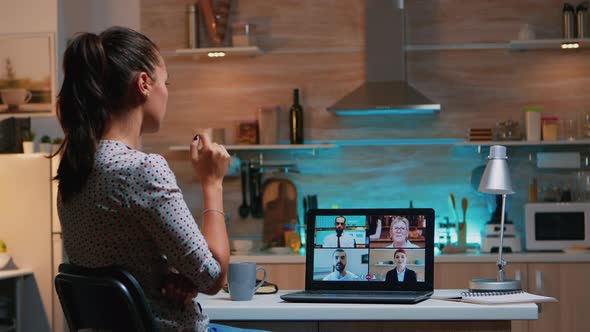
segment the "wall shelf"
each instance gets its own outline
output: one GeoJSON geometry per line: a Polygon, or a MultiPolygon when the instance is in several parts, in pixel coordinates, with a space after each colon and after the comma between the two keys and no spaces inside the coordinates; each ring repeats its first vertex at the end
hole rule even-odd
{"type": "Polygon", "coordinates": [[[0,104],[0,120],[10,117],[15,117],[19,118],[26,117],[45,117],[54,116],[55,112],[51,111],[55,108],[50,104],[39,104],[35,103],[33,104],[25,104],[19,105],[18,110],[13,110],[9,111],[7,105],[3,104],[0,104]]]}
{"type": "Polygon", "coordinates": [[[220,47],[198,48],[194,48],[176,49],[173,54],[169,52],[165,55],[190,55],[198,57],[213,58],[233,56],[255,56],[263,53],[261,49],[257,46],[250,46],[246,47],[220,47]],[[219,56],[222,52],[225,56],[219,56]]]}
{"type": "Polygon", "coordinates": [[[523,141],[525,140],[517,141],[465,141],[454,144],[457,146],[489,146],[493,145],[514,146],[547,146],[570,145],[590,145],[590,141],[588,138],[583,140],[565,141],[523,141]]]}
{"type": "MultiPolygon", "coordinates": [[[[590,139],[585,139],[570,141],[526,141],[522,140],[518,141],[465,141],[460,138],[410,138],[406,139],[376,139],[354,140],[333,140],[309,141],[309,144],[286,144],[264,145],[224,145],[228,151],[284,151],[303,150],[330,149],[342,147],[385,146],[439,145],[460,146],[489,146],[493,145],[516,146],[541,146],[590,145],[590,139]]],[[[173,145],[168,147],[168,151],[189,151],[189,145],[173,145]]]]}
{"type": "Polygon", "coordinates": [[[407,45],[405,50],[409,52],[430,51],[451,51],[474,50],[508,49],[512,51],[541,50],[562,50],[561,45],[564,43],[577,43],[579,46],[578,50],[590,47],[590,38],[585,38],[581,39],[542,39],[520,40],[510,40],[509,43],[482,43],[460,44],[448,44],[430,45],[426,44],[420,45],[407,45]]]}
{"type": "Polygon", "coordinates": [[[585,38],[583,39],[543,39],[521,40],[511,40],[509,44],[510,50],[520,51],[540,49],[553,50],[562,50],[561,45],[564,43],[577,43],[579,46],[578,50],[590,47],[590,38],[585,38]]]}
{"type": "MultiPolygon", "coordinates": [[[[337,147],[333,144],[277,144],[275,145],[225,145],[225,148],[229,151],[280,151],[303,150],[328,149],[337,147]]],[[[169,151],[189,151],[189,145],[175,145],[169,147],[169,151]]]]}
{"type": "Polygon", "coordinates": [[[448,44],[430,45],[426,44],[420,45],[406,45],[405,50],[409,52],[424,51],[451,51],[474,50],[502,49],[505,49],[509,47],[509,44],[503,43],[474,43],[470,44],[448,44]]]}
{"type": "Polygon", "coordinates": [[[370,139],[348,140],[334,140],[312,141],[309,143],[321,143],[333,145],[337,147],[356,146],[397,146],[420,145],[454,145],[464,140],[461,138],[402,138],[400,139],[370,139]]]}

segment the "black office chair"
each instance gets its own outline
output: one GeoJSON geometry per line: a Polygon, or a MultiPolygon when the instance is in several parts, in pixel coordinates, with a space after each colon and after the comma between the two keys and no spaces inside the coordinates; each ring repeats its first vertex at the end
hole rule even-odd
{"type": "Polygon", "coordinates": [[[92,269],[84,268],[71,264],[64,263],[59,265],[59,272],[55,279],[55,287],[70,330],[74,332],[80,329],[102,329],[117,332],[140,331],[149,332],[158,331],[154,317],[141,287],[137,281],[129,272],[117,267],[109,267],[92,269]]]}

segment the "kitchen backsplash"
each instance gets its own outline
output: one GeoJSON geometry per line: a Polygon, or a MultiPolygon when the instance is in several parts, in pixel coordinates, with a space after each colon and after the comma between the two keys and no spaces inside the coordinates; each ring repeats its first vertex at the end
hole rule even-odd
{"type": "MultiPolygon", "coordinates": [[[[469,203],[467,213],[468,242],[480,243],[483,225],[490,220],[493,198],[477,192],[472,183],[472,173],[476,167],[486,165],[487,149],[478,154],[475,147],[447,146],[422,146],[369,147],[346,147],[318,151],[317,156],[298,156],[298,174],[264,173],[263,182],[273,178],[288,178],[296,184],[299,212],[303,212],[302,200],[304,195],[317,194],[320,208],[351,208],[408,207],[411,199],[414,207],[429,207],[435,209],[438,224],[444,222],[444,217],[453,217],[448,204],[448,195],[451,191],[458,201],[466,197],[469,203]]],[[[556,184],[570,184],[577,172],[570,170],[558,170],[539,171],[535,166],[534,155],[540,148],[508,147],[509,166],[516,194],[508,196],[507,218],[514,222],[518,231],[524,235],[523,223],[524,205],[528,199],[528,188],[532,178],[542,176],[553,179],[556,184]]],[[[239,218],[238,211],[241,201],[239,177],[229,176],[224,183],[225,193],[225,209],[228,216],[228,229],[231,237],[262,238],[263,219],[239,218]]],[[[190,208],[198,217],[200,209],[200,198],[195,177],[182,172],[187,162],[177,160],[170,163],[177,176],[190,208]]],[[[461,215],[459,205],[456,214],[461,215]]]]}

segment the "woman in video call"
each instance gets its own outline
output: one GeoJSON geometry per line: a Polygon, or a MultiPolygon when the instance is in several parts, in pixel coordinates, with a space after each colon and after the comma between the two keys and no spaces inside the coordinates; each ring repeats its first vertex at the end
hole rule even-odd
{"type": "Polygon", "coordinates": [[[392,239],[393,243],[387,246],[386,248],[419,248],[419,246],[410,242],[408,239],[409,229],[409,221],[404,217],[395,217],[390,226],[390,238],[392,239]]]}
{"type": "Polygon", "coordinates": [[[407,252],[403,249],[397,249],[394,254],[394,262],[396,266],[395,268],[387,272],[385,280],[387,284],[391,284],[402,287],[411,287],[416,284],[417,279],[416,272],[406,267],[407,257],[407,252]]]}

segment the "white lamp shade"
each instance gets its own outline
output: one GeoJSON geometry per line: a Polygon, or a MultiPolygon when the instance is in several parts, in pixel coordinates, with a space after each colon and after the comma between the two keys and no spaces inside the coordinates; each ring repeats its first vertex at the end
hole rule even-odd
{"type": "Polygon", "coordinates": [[[506,147],[495,145],[490,148],[490,153],[487,164],[481,179],[478,189],[479,192],[491,194],[513,194],[514,192],[512,185],[507,162],[506,151],[506,147]]]}

